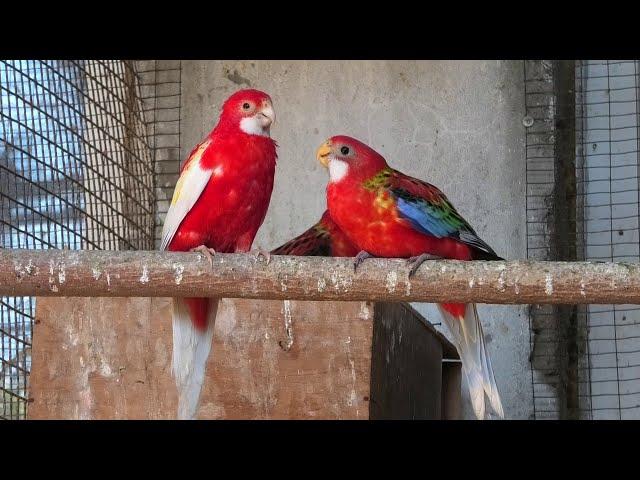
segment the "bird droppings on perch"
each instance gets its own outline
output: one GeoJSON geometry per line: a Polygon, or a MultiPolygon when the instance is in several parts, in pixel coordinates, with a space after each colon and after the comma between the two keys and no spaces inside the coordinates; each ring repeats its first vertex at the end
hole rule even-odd
{"type": "Polygon", "coordinates": [[[180,285],[182,281],[184,269],[183,265],[173,263],[173,269],[175,273],[174,279],[176,285],[180,285]]]}
{"type": "Polygon", "coordinates": [[[269,299],[446,302],[512,304],[627,304],[640,303],[640,264],[595,262],[471,261],[431,260],[423,263],[409,283],[409,267],[404,259],[368,259],[354,274],[352,258],[273,256],[269,265],[249,254],[218,254],[212,259],[212,268],[196,253],[180,252],[23,250],[0,250],[0,296],[72,296],[95,297],[130,296],[145,297],[212,297],[269,299]]]}
{"type": "Polygon", "coordinates": [[[548,296],[553,294],[553,280],[550,273],[547,273],[545,277],[545,292],[548,296]]]}
{"type": "MultiPolygon", "coordinates": [[[[500,292],[504,292],[506,290],[504,276],[505,272],[505,268],[504,265],[501,265],[500,272],[498,279],[498,289],[500,292]]],[[[514,283],[514,288],[515,286],[515,281],[514,283]]]]}
{"type": "Polygon", "coordinates": [[[394,271],[389,271],[386,277],[386,288],[389,293],[394,293],[397,285],[397,273],[394,271]]]}
{"type": "Polygon", "coordinates": [[[147,265],[144,265],[143,268],[142,274],[140,278],[140,282],[144,284],[149,282],[149,274],[147,265]]]}

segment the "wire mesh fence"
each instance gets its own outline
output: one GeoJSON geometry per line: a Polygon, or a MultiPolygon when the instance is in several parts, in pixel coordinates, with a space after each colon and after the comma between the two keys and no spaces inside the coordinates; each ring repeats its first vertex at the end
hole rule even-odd
{"type": "MultiPolygon", "coordinates": [[[[527,248],[529,258],[538,259],[640,262],[639,224],[640,220],[640,69],[637,61],[590,60],[573,62],[525,61],[525,71],[527,178],[527,248]],[[560,152],[559,145],[570,146],[570,152],[560,152]],[[563,155],[572,157],[570,164],[563,160],[563,155]]],[[[635,305],[589,305],[585,307],[533,306],[531,312],[531,359],[535,418],[640,419],[640,308],[635,305]]]]}
{"type": "Polygon", "coordinates": [[[155,237],[156,247],[160,245],[162,228],[164,217],[167,213],[178,177],[181,160],[180,156],[181,96],[182,62],[178,60],[149,60],[137,62],[137,70],[139,77],[144,110],[146,114],[149,140],[154,156],[156,209],[155,218],[155,237]]]}
{"type": "MultiPolygon", "coordinates": [[[[151,249],[154,245],[154,224],[155,204],[153,151],[149,141],[138,75],[134,62],[114,60],[60,61],[17,60],[0,62],[0,248],[135,249],[151,249]]],[[[0,356],[2,360],[0,417],[14,419],[26,418],[32,330],[36,302],[30,297],[0,299],[0,356]]]]}

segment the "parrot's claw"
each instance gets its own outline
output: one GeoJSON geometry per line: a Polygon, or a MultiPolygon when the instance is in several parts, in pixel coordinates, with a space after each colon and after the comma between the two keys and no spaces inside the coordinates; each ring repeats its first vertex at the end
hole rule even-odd
{"type": "Polygon", "coordinates": [[[217,253],[214,248],[209,248],[204,245],[201,245],[197,247],[190,250],[191,252],[195,252],[203,254],[208,261],[209,261],[210,267],[213,267],[213,258],[217,253]]]}
{"type": "Polygon", "coordinates": [[[412,278],[423,263],[428,260],[437,260],[442,258],[440,257],[425,253],[418,256],[412,257],[407,260],[407,262],[411,267],[411,268],[407,277],[412,278]]]}
{"type": "Polygon", "coordinates": [[[270,265],[269,264],[271,260],[271,253],[262,249],[262,248],[259,247],[255,249],[251,252],[255,255],[256,260],[257,260],[262,256],[266,261],[266,265],[270,265]]]}
{"type": "Polygon", "coordinates": [[[363,261],[369,258],[371,258],[374,256],[369,253],[363,250],[358,253],[354,259],[353,265],[354,269],[354,273],[356,273],[358,268],[363,261]]]}

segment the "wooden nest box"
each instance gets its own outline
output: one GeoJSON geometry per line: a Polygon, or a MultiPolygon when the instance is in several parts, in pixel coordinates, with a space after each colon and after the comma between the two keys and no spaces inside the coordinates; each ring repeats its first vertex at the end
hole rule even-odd
{"type": "MultiPolygon", "coordinates": [[[[201,397],[198,419],[460,419],[460,396],[461,366],[455,348],[407,303],[332,302],[223,299],[221,303],[215,328],[214,344],[201,397]]],[[[37,301],[30,387],[32,399],[27,416],[33,419],[175,419],[178,397],[171,373],[171,300],[164,298],[67,298],[41,297],[37,301]]]]}

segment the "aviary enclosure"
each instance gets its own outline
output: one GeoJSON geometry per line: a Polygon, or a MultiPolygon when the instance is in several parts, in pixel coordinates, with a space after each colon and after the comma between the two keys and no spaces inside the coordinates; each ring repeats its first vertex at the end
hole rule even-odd
{"type": "MultiPolygon", "coordinates": [[[[388,275],[398,264],[390,260],[365,269],[359,278],[350,276],[348,261],[303,258],[297,265],[277,258],[268,266],[246,259],[230,260],[231,265],[209,274],[192,257],[182,256],[179,273],[165,257],[121,250],[150,251],[158,247],[161,229],[181,163],[199,133],[183,130],[193,117],[185,105],[208,103],[212,95],[195,94],[192,87],[200,73],[195,62],[95,60],[58,61],[0,60],[0,241],[5,295],[0,305],[1,419],[29,419],[33,400],[30,378],[63,390],[87,387],[68,380],[86,367],[57,361],[50,355],[83,345],[89,362],[111,379],[105,384],[91,384],[93,403],[107,406],[85,410],[79,393],[80,410],[58,405],[65,396],[49,390],[37,406],[37,418],[47,418],[47,409],[58,418],[109,418],[118,409],[131,409],[116,391],[118,382],[136,382],[135,398],[155,398],[150,408],[161,418],[163,406],[173,401],[163,393],[165,377],[148,373],[164,350],[163,327],[142,326],[134,335],[148,343],[123,345],[114,357],[123,364],[118,375],[97,360],[104,345],[94,338],[96,331],[113,333],[115,343],[130,332],[117,319],[135,322],[135,312],[163,312],[167,305],[142,300],[152,295],[147,281],[124,283],[127,276],[138,278],[144,261],[155,266],[151,278],[185,279],[180,288],[254,299],[228,302],[222,328],[235,333],[237,318],[254,318],[256,301],[264,313],[263,343],[285,322],[277,359],[265,348],[242,349],[256,337],[232,337],[215,346],[229,358],[215,370],[227,380],[209,390],[208,418],[328,417],[335,418],[459,418],[459,360],[438,320],[421,316],[400,301],[442,301],[453,293],[458,301],[529,305],[526,318],[518,318],[527,337],[526,369],[508,371],[500,366],[501,347],[491,347],[498,384],[510,376],[527,377],[530,389],[505,408],[508,417],[544,419],[640,419],[640,274],[634,266],[640,259],[640,64],[635,60],[525,61],[487,67],[514,71],[511,96],[519,100],[511,127],[519,133],[522,193],[525,247],[517,261],[492,270],[476,261],[463,266],[436,263],[438,268],[426,268],[411,285],[388,275]],[[67,320],[83,326],[82,308],[98,319],[110,305],[43,298],[60,294],[66,297],[133,297],[114,310],[112,327],[101,324],[76,332],[75,342],[56,346],[51,324],[62,330],[67,320]],[[403,331],[412,333],[413,343],[390,363],[387,349],[403,331]],[[39,357],[57,366],[32,371],[32,347],[40,334],[47,337],[39,357]],[[59,249],[60,257],[29,257],[25,250],[59,249]],[[409,350],[425,366],[420,373],[404,366],[409,350]],[[300,369],[326,374],[323,387],[301,374],[300,369]],[[289,393],[274,377],[303,378],[289,393]],[[73,257],[70,250],[102,250],[102,256],[73,257]],[[95,262],[113,266],[108,286],[95,262]],[[288,299],[324,301],[325,305],[291,304],[288,299]],[[125,364],[134,353],[144,358],[145,365],[125,364]],[[325,315],[330,328],[321,329],[312,319],[325,315]],[[240,396],[231,398],[235,382],[244,385],[240,396]],[[331,349],[336,337],[347,338],[334,353],[331,349]],[[471,278],[485,278],[485,285],[468,286],[471,278]],[[437,385],[437,401],[428,396],[437,385]],[[325,279],[330,288],[316,288],[325,279]],[[344,368],[335,362],[344,356],[344,368]],[[337,398],[345,391],[346,403],[337,398]]],[[[248,72],[230,62],[224,66],[223,90],[250,85],[268,62],[243,64],[248,72]]],[[[400,82],[383,88],[434,90],[428,80],[411,85],[401,68],[413,69],[412,62],[398,62],[400,82]]],[[[291,229],[300,232],[309,226],[300,223],[291,229]]],[[[392,107],[393,115],[412,114],[392,107]]],[[[151,282],[162,293],[167,285],[151,282]]],[[[297,119],[293,106],[284,112],[297,119]]],[[[283,64],[281,72],[298,67],[283,64]]],[[[392,128],[386,143],[398,133],[392,128]]]]}

